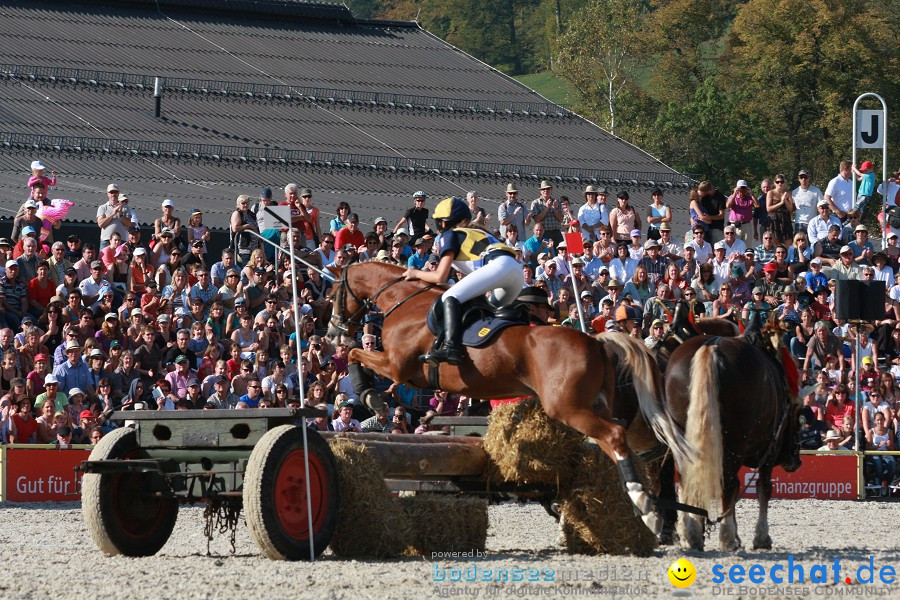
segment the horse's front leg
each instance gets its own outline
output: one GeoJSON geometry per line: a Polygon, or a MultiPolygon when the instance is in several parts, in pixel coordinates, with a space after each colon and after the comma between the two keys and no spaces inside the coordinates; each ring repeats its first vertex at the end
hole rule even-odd
{"type": "MultiPolygon", "coordinates": [[[[645,489],[638,476],[626,438],[625,429],[619,425],[597,416],[589,404],[584,402],[582,396],[578,395],[569,396],[548,388],[539,390],[542,405],[547,415],[558,420],[586,436],[600,447],[616,464],[627,494],[631,500],[644,523],[657,536],[662,530],[662,521],[657,513],[655,500],[645,489]]],[[[574,385],[572,389],[590,389],[586,386],[581,387],[574,385]]]]}
{"type": "Polygon", "coordinates": [[[396,382],[405,381],[398,370],[397,358],[391,359],[391,354],[387,352],[366,351],[355,347],[348,353],[348,368],[354,390],[358,395],[363,404],[374,410],[380,408],[384,403],[381,393],[376,390],[374,379],[367,369],[375,372],[396,382]]]}
{"type": "Polygon", "coordinates": [[[759,514],[755,530],[755,535],[753,541],[753,549],[771,549],[772,545],[772,541],[769,534],[768,517],[767,519],[768,506],[772,491],[772,483],[771,479],[772,471],[772,467],[760,467],[757,484],[757,494],[759,506],[759,514]]]}

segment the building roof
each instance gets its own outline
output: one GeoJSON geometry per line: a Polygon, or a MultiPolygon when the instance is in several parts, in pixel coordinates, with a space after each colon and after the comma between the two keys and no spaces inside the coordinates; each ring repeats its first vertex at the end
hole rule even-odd
{"type": "Polygon", "coordinates": [[[152,0],[102,1],[0,0],[0,176],[0,191],[9,197],[24,196],[29,162],[37,157],[60,174],[60,185],[51,195],[76,201],[69,217],[93,221],[109,180],[118,182],[144,222],[157,217],[162,198],[173,198],[178,206],[201,208],[207,225],[224,226],[239,193],[256,194],[263,185],[276,189],[291,181],[314,189],[314,202],[327,213],[343,199],[367,222],[378,216],[399,219],[417,188],[440,197],[476,188],[487,201],[500,200],[506,181],[516,181],[525,200],[536,196],[540,178],[553,179],[559,192],[580,199],[584,184],[595,183],[645,196],[658,185],[673,191],[669,201],[684,206],[689,180],[646,153],[555,104],[413,24],[355,20],[344,6],[306,2],[181,0],[156,3],[152,0]],[[154,83],[161,78],[161,117],[154,116],[154,83]]]}

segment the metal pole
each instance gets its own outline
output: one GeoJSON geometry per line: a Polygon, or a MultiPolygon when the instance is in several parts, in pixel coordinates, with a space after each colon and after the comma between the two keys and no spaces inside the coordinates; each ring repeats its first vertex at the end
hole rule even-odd
{"type": "MultiPolygon", "coordinates": [[[[288,228],[289,252],[291,261],[293,309],[295,329],[295,342],[298,355],[298,385],[300,393],[301,405],[305,405],[305,396],[303,376],[303,354],[302,356],[299,316],[296,265],[296,261],[300,261],[324,275],[324,272],[305,261],[295,256],[293,238],[293,230],[288,228]]],[[[302,428],[302,435],[304,450],[304,462],[306,497],[309,538],[310,561],[315,562],[314,534],[312,516],[312,510],[311,489],[309,469],[308,434],[305,417],[302,428]]],[[[252,231],[246,231],[264,242],[279,248],[279,246],[252,231]]]]}
{"type": "Polygon", "coordinates": [[[154,82],[155,118],[159,118],[161,115],[161,108],[162,86],[160,77],[155,77],[154,82]]]}
{"type": "Polygon", "coordinates": [[[860,446],[859,427],[858,427],[861,414],[860,377],[860,345],[859,341],[860,333],[860,321],[857,320],[855,336],[855,346],[856,348],[854,361],[855,393],[855,415],[854,430],[855,442],[854,449],[859,452],[860,446]]]}
{"type": "MultiPolygon", "coordinates": [[[[292,302],[295,325],[295,342],[298,354],[298,385],[300,393],[301,406],[305,405],[304,389],[303,360],[301,345],[301,337],[299,317],[296,262],[293,258],[294,254],[293,228],[288,228],[289,249],[291,257],[292,289],[292,302]]],[[[306,497],[309,539],[310,561],[314,562],[315,558],[311,490],[309,466],[308,437],[306,422],[304,417],[302,427],[302,432],[304,451],[304,464],[306,497]]]]}
{"type": "Polygon", "coordinates": [[[571,255],[568,261],[569,272],[572,282],[572,287],[574,292],[577,310],[581,326],[582,332],[588,333],[588,330],[585,321],[584,313],[581,305],[579,292],[576,280],[573,274],[571,255]]]}
{"type": "MultiPolygon", "coordinates": [[[[867,97],[873,97],[879,100],[882,106],[884,118],[883,126],[884,136],[882,142],[883,165],[882,192],[882,205],[884,218],[886,219],[887,202],[888,172],[888,145],[887,141],[888,129],[888,109],[886,101],[878,94],[870,92],[859,95],[854,103],[852,111],[852,161],[855,168],[856,164],[857,113],[857,108],[861,100],[867,97]]],[[[854,173],[852,179],[852,195],[855,208],[856,192],[856,177],[854,173]]],[[[886,227],[882,225],[882,249],[886,247],[886,227]]]]}

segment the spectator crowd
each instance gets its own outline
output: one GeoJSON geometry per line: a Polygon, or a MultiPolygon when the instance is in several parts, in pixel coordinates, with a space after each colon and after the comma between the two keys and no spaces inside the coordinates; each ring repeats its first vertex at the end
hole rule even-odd
{"type": "MultiPolygon", "coordinates": [[[[4,443],[94,443],[117,424],[107,418],[113,409],[202,410],[299,406],[301,384],[308,404],[329,410],[330,417],[310,421],[313,429],[428,432],[433,415],[458,414],[471,400],[436,390],[427,402],[401,382],[375,378],[389,408],[373,415],[360,405],[346,370],[350,347],[380,348],[379,315],[369,315],[358,339],[324,337],[331,311],[329,269],[361,261],[381,261],[418,269],[434,269],[439,259],[425,192],[418,191],[396,224],[378,216],[367,232],[347,202],[320,210],[310,189],[288,184],[279,200],[267,186],[255,197],[239,195],[230,220],[228,248],[212,257],[206,247],[212,236],[199,209],[185,210],[166,198],[157,216],[137,215],[117,183],[110,183],[96,214],[97,235],[53,239],[61,224],[39,216],[58,180],[35,160],[28,183],[29,194],[16,213],[9,238],[0,238],[0,440],[4,443]],[[298,263],[300,358],[295,331],[288,234],[304,263],[298,263]],[[292,228],[263,227],[262,208],[277,204],[289,207],[292,228]],[[141,222],[154,231],[147,240],[141,222]]],[[[678,301],[686,299],[694,319],[716,319],[740,331],[752,312],[779,320],[811,392],[805,396],[804,446],[847,445],[857,427],[872,447],[893,449],[897,441],[900,368],[900,284],[895,283],[900,251],[890,212],[879,212],[882,199],[892,208],[900,199],[900,172],[876,187],[874,164],[844,161],[822,191],[803,168],[790,180],[781,173],[754,186],[741,179],[726,193],[705,180],[690,191],[690,229],[683,240],[672,231],[673,210],[661,188],[642,199],[589,184],[580,199],[557,197],[550,182],[541,182],[536,199],[522,200],[515,185],[509,184],[495,215],[480,206],[477,192],[467,193],[473,226],[487,229],[516,250],[527,284],[520,299],[531,304],[535,320],[592,332],[619,331],[642,339],[652,348],[664,338],[678,301]],[[846,323],[834,315],[836,283],[848,279],[885,282],[884,315],[868,325],[846,323]],[[862,217],[874,210],[882,231],[870,232],[862,217]],[[858,388],[865,396],[862,414],[856,416],[852,398],[858,388]],[[567,248],[565,233],[580,233],[580,247],[567,248]]],[[[893,457],[877,460],[879,480],[893,480],[893,457]]]]}

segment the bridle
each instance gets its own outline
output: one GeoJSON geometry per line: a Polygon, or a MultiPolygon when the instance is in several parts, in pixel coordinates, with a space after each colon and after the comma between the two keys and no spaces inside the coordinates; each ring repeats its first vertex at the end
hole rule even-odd
{"type": "MultiPolygon", "coordinates": [[[[364,299],[359,298],[349,286],[348,273],[350,265],[342,270],[340,292],[336,294],[334,308],[328,325],[349,336],[349,326],[352,325],[358,328],[363,326],[362,318],[373,308],[377,306],[377,301],[381,294],[391,287],[406,280],[403,275],[389,281],[376,291],[370,298],[364,299]],[[353,314],[346,318],[343,317],[347,293],[360,306],[353,314]]],[[[398,308],[412,298],[435,287],[438,284],[428,284],[405,297],[398,302],[382,315],[385,319],[398,308]]]]}

